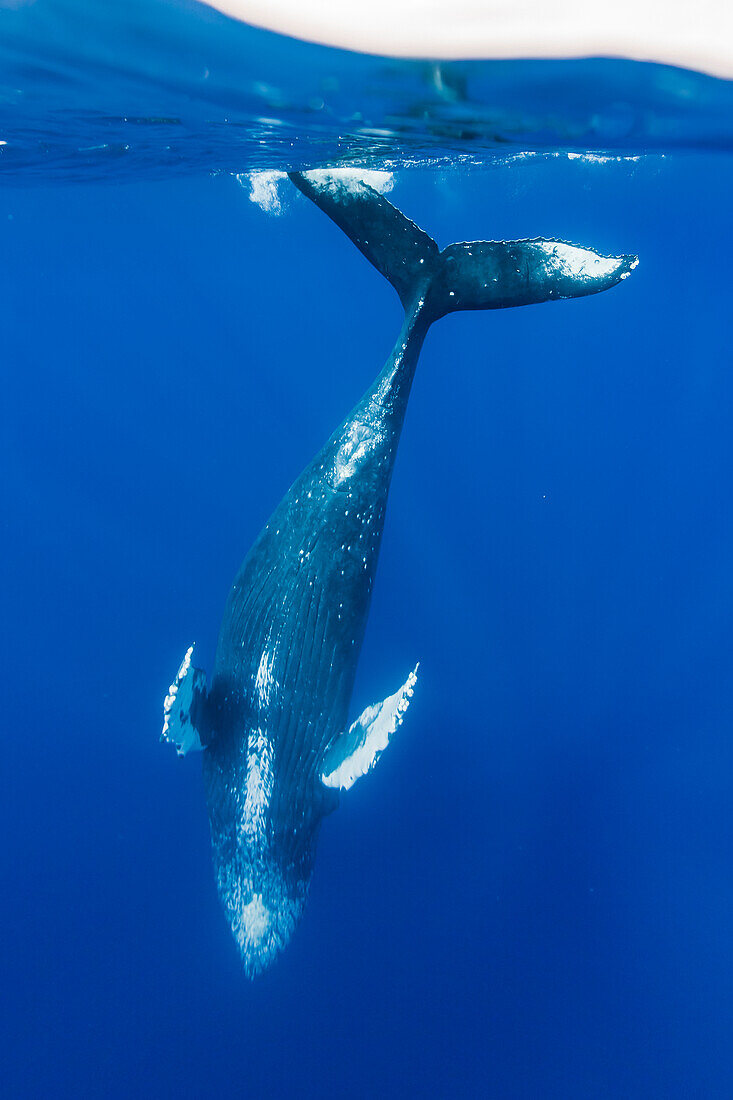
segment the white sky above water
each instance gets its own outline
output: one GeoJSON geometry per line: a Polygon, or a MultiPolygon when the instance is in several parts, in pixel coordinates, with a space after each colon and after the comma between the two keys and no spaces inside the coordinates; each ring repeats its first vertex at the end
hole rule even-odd
{"type": "Polygon", "coordinates": [[[558,58],[609,56],[662,62],[733,79],[733,0],[597,0],[373,0],[357,3],[346,0],[206,0],[209,5],[245,22],[299,38],[363,52],[405,57],[462,58],[558,58]]]}

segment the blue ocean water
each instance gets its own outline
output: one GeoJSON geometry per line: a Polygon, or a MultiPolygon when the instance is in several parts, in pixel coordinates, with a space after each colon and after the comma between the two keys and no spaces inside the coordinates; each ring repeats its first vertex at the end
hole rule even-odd
{"type": "MultiPolygon", "coordinates": [[[[269,210],[251,201],[251,170],[322,163],[335,155],[337,111],[315,136],[304,122],[293,153],[256,128],[246,103],[236,132],[206,121],[184,79],[158,81],[184,121],[124,124],[127,72],[150,59],[150,36],[125,47],[113,72],[81,53],[98,51],[89,5],[38,2],[0,15],[6,89],[2,111],[3,394],[0,405],[3,667],[1,1046],[6,1096],[505,1097],[729,1097],[733,1089],[733,765],[730,639],[733,552],[730,316],[733,174],[726,86],[680,73],[680,86],[708,88],[677,116],[679,141],[654,129],[664,110],[618,100],[626,69],[613,69],[615,119],[644,119],[619,135],[561,141],[561,129],[518,128],[500,143],[465,131],[466,114],[485,127],[470,94],[445,139],[397,124],[380,135],[345,135],[337,153],[397,169],[390,199],[445,245],[455,239],[551,236],[641,257],[632,279],[597,297],[517,310],[450,315],[432,328],[423,351],[395,472],[371,616],[354,698],[355,710],[393,691],[418,658],[422,675],[406,721],[374,773],[357,784],[323,826],[307,914],[284,955],[256,982],[246,980],[215,892],[199,763],[159,744],[162,698],[188,644],[210,669],[224,600],[239,563],[281,495],[372,380],[392,346],[402,314],[395,294],[338,230],[283,181],[269,210]],[[112,130],[147,134],[114,157],[104,150],[102,117],[81,108],[118,102],[112,130]],[[69,99],[48,99],[52,68],[69,99]],[[88,37],[67,30],[86,10],[88,37]]],[[[190,6],[174,16],[206,54],[255,33],[297,88],[299,46],[238,27],[190,6]]],[[[339,65],[410,84],[415,68],[323,53],[339,65]]],[[[153,119],[157,98],[138,84],[140,118],[153,119]]],[[[386,93],[377,89],[373,120],[386,123],[386,93]]],[[[662,71],[644,70],[638,104],[662,71]]]]}

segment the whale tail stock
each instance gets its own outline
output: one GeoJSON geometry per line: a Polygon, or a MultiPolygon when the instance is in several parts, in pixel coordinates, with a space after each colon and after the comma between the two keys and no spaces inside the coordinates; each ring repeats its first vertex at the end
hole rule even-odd
{"type": "Polygon", "coordinates": [[[592,294],[608,289],[626,278],[639,262],[634,255],[606,257],[594,250],[551,239],[507,241],[478,241],[452,244],[441,251],[435,241],[379,193],[350,172],[330,169],[288,174],[291,181],[345,232],[365,257],[388,279],[397,292],[406,312],[419,309],[427,316],[428,324],[453,311],[512,307],[592,294]]]}

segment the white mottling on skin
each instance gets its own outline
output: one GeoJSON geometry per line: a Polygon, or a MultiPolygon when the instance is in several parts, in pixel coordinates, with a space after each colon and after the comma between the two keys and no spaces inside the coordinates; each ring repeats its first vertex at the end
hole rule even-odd
{"type": "Polygon", "coordinates": [[[265,732],[259,728],[249,734],[247,750],[247,768],[245,784],[245,798],[241,813],[241,832],[251,841],[265,842],[267,815],[274,783],[274,753],[272,744],[265,732]]]}
{"type": "Polygon", "coordinates": [[[382,433],[374,430],[369,424],[354,419],[346,428],[345,435],[335,458],[333,478],[336,488],[354,476],[368,458],[378,447],[382,439],[382,433]]]}
{"type": "Polygon", "coordinates": [[[257,866],[239,868],[235,865],[221,866],[218,873],[218,887],[228,913],[231,928],[240,951],[247,974],[251,977],[265,969],[288,942],[299,919],[306,899],[307,887],[303,884],[297,886],[294,893],[287,889],[278,866],[269,857],[257,860],[257,866]]]}
{"type": "Polygon", "coordinates": [[[247,940],[254,945],[259,945],[269,930],[271,923],[271,914],[263,902],[261,894],[254,894],[251,901],[242,908],[242,926],[247,940]]]}
{"type": "Polygon", "coordinates": [[[273,676],[273,670],[277,649],[277,645],[270,650],[267,645],[262,653],[255,681],[255,687],[259,703],[263,707],[269,706],[275,682],[273,676]]]}

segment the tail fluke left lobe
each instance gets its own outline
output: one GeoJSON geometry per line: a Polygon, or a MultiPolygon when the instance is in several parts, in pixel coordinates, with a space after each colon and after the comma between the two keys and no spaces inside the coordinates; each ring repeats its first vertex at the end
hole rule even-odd
{"type": "Polygon", "coordinates": [[[296,187],[332,219],[395,288],[405,309],[409,309],[418,296],[419,287],[429,283],[433,267],[439,256],[439,248],[435,241],[379,193],[352,174],[337,170],[318,170],[305,173],[290,173],[289,177],[296,187]]]}

